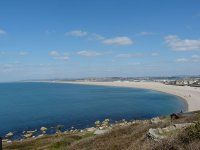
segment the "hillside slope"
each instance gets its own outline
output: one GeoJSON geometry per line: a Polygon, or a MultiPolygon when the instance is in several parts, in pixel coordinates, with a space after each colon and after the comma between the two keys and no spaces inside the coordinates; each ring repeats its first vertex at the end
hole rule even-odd
{"type": "MultiPolygon", "coordinates": [[[[3,149],[25,149],[23,150],[31,149],[49,149],[78,150],[161,150],[180,150],[184,149],[193,150],[200,150],[200,123],[197,121],[200,121],[200,112],[193,112],[191,113],[181,114],[175,119],[171,120],[170,116],[156,118],[149,120],[145,120],[129,122],[121,122],[111,126],[113,127],[107,127],[109,132],[102,134],[94,135],[94,131],[90,131],[86,130],[85,131],[77,132],[59,133],[54,135],[48,135],[38,138],[32,138],[26,139],[22,141],[17,141],[10,143],[3,142],[3,149]]],[[[103,131],[98,129],[96,129],[94,130],[103,131]]]]}

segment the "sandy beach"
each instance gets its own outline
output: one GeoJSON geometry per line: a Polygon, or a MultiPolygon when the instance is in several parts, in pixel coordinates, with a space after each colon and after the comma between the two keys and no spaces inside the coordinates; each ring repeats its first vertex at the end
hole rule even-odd
{"type": "Polygon", "coordinates": [[[77,84],[96,85],[112,86],[123,87],[137,88],[148,89],[163,92],[177,96],[183,99],[187,102],[188,107],[188,111],[193,111],[200,110],[200,88],[195,87],[183,86],[166,85],[162,83],[156,82],[73,82],[55,81],[58,83],[68,83],[77,84]]]}

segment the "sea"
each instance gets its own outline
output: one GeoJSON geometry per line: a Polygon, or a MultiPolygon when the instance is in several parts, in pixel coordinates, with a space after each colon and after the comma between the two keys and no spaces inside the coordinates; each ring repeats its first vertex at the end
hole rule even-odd
{"type": "Polygon", "coordinates": [[[39,129],[43,126],[53,130],[48,130],[49,134],[54,132],[53,128],[59,125],[63,125],[63,130],[82,129],[94,126],[94,122],[98,120],[102,122],[105,118],[109,118],[112,123],[124,119],[129,120],[146,119],[158,116],[171,114],[186,110],[186,106],[184,101],[178,97],[164,93],[155,91],[142,89],[120,87],[104,86],[88,85],[70,84],[50,83],[16,82],[14,83],[0,83],[0,136],[4,137],[7,132],[12,132],[16,135],[15,138],[19,138],[23,131],[39,129]]]}

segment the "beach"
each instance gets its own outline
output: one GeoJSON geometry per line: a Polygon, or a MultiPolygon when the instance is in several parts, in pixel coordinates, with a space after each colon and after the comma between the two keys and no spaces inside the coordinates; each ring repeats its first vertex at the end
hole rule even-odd
{"type": "Polygon", "coordinates": [[[112,122],[119,121],[123,119],[130,120],[147,119],[159,116],[164,116],[173,113],[177,113],[181,111],[185,112],[186,110],[185,103],[175,96],[159,92],[141,89],[120,87],[91,85],[77,84],[64,84],[48,81],[44,82],[28,82],[8,83],[0,84],[0,96],[1,102],[0,109],[2,113],[0,114],[1,122],[3,125],[0,130],[0,134],[13,140],[34,136],[39,136],[44,129],[46,134],[52,134],[56,133],[57,126],[62,127],[63,131],[74,129],[83,129],[94,126],[94,122],[98,120],[110,119],[112,122]],[[12,108],[8,112],[8,108],[12,108]]]}
{"type": "Polygon", "coordinates": [[[54,81],[57,83],[65,83],[76,84],[95,85],[111,86],[122,87],[139,88],[153,90],[162,92],[174,95],[179,97],[184,100],[187,104],[187,111],[193,111],[200,110],[200,88],[196,87],[184,86],[182,86],[166,85],[162,83],[158,82],[119,82],[121,81],[115,82],[99,82],[87,81],[81,82],[75,81],[71,82],[65,81],[54,81]]]}

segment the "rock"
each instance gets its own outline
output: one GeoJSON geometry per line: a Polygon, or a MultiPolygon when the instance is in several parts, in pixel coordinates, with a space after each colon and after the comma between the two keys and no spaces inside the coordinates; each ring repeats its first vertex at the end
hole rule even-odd
{"type": "Polygon", "coordinates": [[[154,129],[150,128],[147,134],[148,134],[148,136],[152,138],[153,139],[154,139],[158,138],[158,134],[156,133],[156,129],[154,129]]]}
{"type": "Polygon", "coordinates": [[[161,129],[161,128],[154,129],[150,128],[147,134],[147,136],[156,141],[161,139],[166,138],[166,136],[162,134],[164,134],[170,132],[172,132],[176,130],[184,128],[195,124],[193,123],[183,123],[181,124],[177,124],[171,125],[167,127],[161,129]]]}
{"type": "Polygon", "coordinates": [[[161,122],[161,121],[159,117],[154,117],[156,118],[153,118],[149,121],[152,121],[150,122],[156,124],[161,122]]]}
{"type": "Polygon", "coordinates": [[[164,133],[162,129],[160,128],[158,128],[158,130],[159,134],[163,134],[164,133]]]}
{"type": "Polygon", "coordinates": [[[100,130],[103,130],[105,128],[103,127],[99,127],[100,130]]]}
{"type": "Polygon", "coordinates": [[[36,137],[41,137],[45,135],[43,134],[41,134],[36,137]]]}
{"type": "Polygon", "coordinates": [[[174,126],[178,129],[184,128],[192,125],[196,125],[193,123],[184,123],[180,124],[174,124],[174,126]]]}
{"type": "Polygon", "coordinates": [[[85,130],[80,130],[81,133],[85,132],[83,131],[85,130]]]}
{"type": "Polygon", "coordinates": [[[47,129],[46,127],[41,127],[40,129],[44,135],[46,133],[47,129]]]}
{"type": "Polygon", "coordinates": [[[97,130],[93,133],[96,135],[101,135],[109,132],[109,130],[97,130]]]}
{"type": "Polygon", "coordinates": [[[157,140],[162,139],[166,137],[167,136],[164,136],[159,134],[159,130],[158,129],[154,129],[150,128],[147,134],[147,136],[156,141],[159,141],[157,140]]]}
{"type": "Polygon", "coordinates": [[[105,119],[102,123],[101,126],[106,128],[106,127],[110,126],[109,125],[110,120],[109,119],[105,119]]]}
{"type": "Polygon", "coordinates": [[[12,143],[12,141],[10,140],[8,140],[7,143],[12,143]]]}
{"type": "Polygon", "coordinates": [[[171,125],[162,129],[164,132],[169,132],[179,129],[184,128],[195,124],[193,123],[183,123],[181,124],[177,124],[171,125]]]}
{"type": "Polygon", "coordinates": [[[67,134],[70,132],[67,130],[62,133],[67,134]]]}
{"type": "Polygon", "coordinates": [[[7,139],[2,139],[2,142],[7,142],[9,140],[7,139]]]}
{"type": "Polygon", "coordinates": [[[7,133],[5,137],[7,138],[11,138],[14,134],[12,132],[8,132],[10,133],[7,133]]]}
{"type": "Polygon", "coordinates": [[[131,124],[136,124],[136,121],[132,121],[131,124]]]}
{"type": "Polygon", "coordinates": [[[26,131],[26,133],[30,134],[28,133],[32,133],[32,134],[38,131],[36,130],[31,130],[33,131],[29,130],[31,131],[26,131]]]}
{"type": "Polygon", "coordinates": [[[100,127],[101,123],[99,120],[95,122],[95,126],[98,127],[100,127]]]}
{"type": "Polygon", "coordinates": [[[127,124],[123,123],[119,123],[120,126],[125,126],[127,124]]]}
{"type": "Polygon", "coordinates": [[[89,132],[93,132],[97,129],[93,127],[89,128],[87,128],[85,129],[89,132]]]}
{"type": "Polygon", "coordinates": [[[164,133],[165,132],[170,132],[176,130],[175,126],[171,125],[162,129],[164,133]]]}
{"type": "Polygon", "coordinates": [[[28,138],[32,137],[33,133],[29,133],[22,135],[26,138],[28,138]]]}
{"type": "Polygon", "coordinates": [[[41,127],[40,130],[42,131],[46,131],[48,129],[45,127],[41,127]]]}

